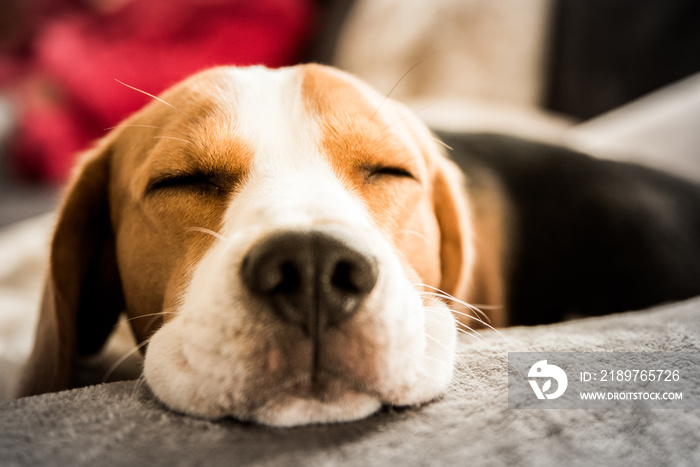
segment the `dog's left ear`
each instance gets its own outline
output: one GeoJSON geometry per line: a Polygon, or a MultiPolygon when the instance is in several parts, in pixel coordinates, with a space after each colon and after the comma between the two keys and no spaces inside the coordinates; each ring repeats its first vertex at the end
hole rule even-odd
{"type": "Polygon", "coordinates": [[[111,155],[109,135],[97,147],[86,155],[67,193],[60,211],[51,245],[49,264],[33,351],[24,370],[18,394],[24,396],[72,388],[77,356],[93,354],[101,348],[113,328],[124,305],[116,262],[114,240],[109,211],[109,187],[111,155]]]}
{"type": "Polygon", "coordinates": [[[463,177],[458,167],[444,157],[436,157],[436,169],[433,184],[433,203],[440,231],[441,289],[455,297],[463,299],[467,290],[472,259],[470,225],[469,213],[463,177]]]}

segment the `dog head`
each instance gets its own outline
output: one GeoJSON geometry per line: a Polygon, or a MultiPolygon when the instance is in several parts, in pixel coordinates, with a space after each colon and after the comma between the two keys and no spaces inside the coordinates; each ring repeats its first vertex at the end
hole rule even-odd
{"type": "Polygon", "coordinates": [[[96,352],[106,340],[120,312],[125,309],[138,342],[148,342],[143,376],[157,397],[174,410],[207,418],[233,417],[277,426],[359,419],[377,410],[382,404],[413,405],[429,401],[444,392],[452,376],[456,328],[451,312],[442,301],[424,292],[431,286],[460,297],[467,288],[473,256],[466,203],[456,169],[445,159],[429,132],[409,111],[350,76],[328,67],[308,65],[277,70],[261,68],[217,68],[198,74],[171,89],[117,127],[85,155],[65,198],[53,239],[50,265],[35,346],[22,384],[25,395],[70,387],[75,357],[96,352]]]}

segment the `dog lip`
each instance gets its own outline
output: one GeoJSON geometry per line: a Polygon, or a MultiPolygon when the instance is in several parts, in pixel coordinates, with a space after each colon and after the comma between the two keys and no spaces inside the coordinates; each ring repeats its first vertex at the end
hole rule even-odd
{"type": "MultiPolygon", "coordinates": [[[[352,379],[342,374],[327,370],[317,370],[298,375],[290,376],[286,382],[276,382],[275,394],[268,397],[268,401],[281,398],[290,397],[306,400],[312,400],[328,404],[340,399],[348,393],[357,393],[380,398],[378,392],[369,388],[366,384],[352,379]]],[[[263,405],[267,404],[266,400],[263,405]]]]}
{"type": "MultiPolygon", "coordinates": [[[[324,372],[312,383],[309,375],[301,380],[297,378],[276,388],[275,394],[268,397],[248,414],[246,419],[273,426],[296,426],[300,424],[308,424],[351,421],[366,417],[380,409],[384,403],[381,397],[376,391],[369,390],[344,378],[324,372]]],[[[234,412],[233,417],[237,417],[234,412]]]]}

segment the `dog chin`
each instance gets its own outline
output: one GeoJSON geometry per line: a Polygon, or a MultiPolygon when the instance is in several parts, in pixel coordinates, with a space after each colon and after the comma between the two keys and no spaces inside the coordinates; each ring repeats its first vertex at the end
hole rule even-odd
{"type": "Polygon", "coordinates": [[[329,401],[325,401],[318,398],[307,398],[290,395],[281,397],[256,411],[252,421],[269,426],[288,427],[303,425],[348,422],[364,418],[379,410],[382,405],[379,399],[375,396],[351,390],[347,390],[341,395],[329,401]]]}
{"type": "MultiPolygon", "coordinates": [[[[180,316],[168,323],[151,338],[144,365],[144,378],[156,397],[172,410],[199,418],[216,420],[230,417],[271,426],[286,427],[314,424],[347,422],[365,418],[380,409],[383,405],[402,406],[417,406],[439,397],[447,388],[451,380],[452,360],[443,354],[439,365],[432,359],[439,354],[452,350],[450,335],[441,336],[447,343],[428,350],[421,363],[421,369],[410,382],[399,374],[366,388],[360,381],[349,380],[341,375],[323,372],[313,381],[308,372],[289,379],[246,388],[240,387],[230,381],[231,363],[212,355],[208,371],[203,374],[201,365],[192,365],[186,354],[180,316]]],[[[247,373],[240,381],[249,381],[255,374],[247,373]]]]}
{"type": "Polygon", "coordinates": [[[230,417],[243,421],[249,421],[271,426],[285,427],[302,425],[351,421],[366,417],[377,411],[383,405],[378,395],[355,387],[351,383],[333,375],[322,375],[313,383],[309,375],[285,382],[280,380],[276,386],[255,390],[237,391],[223,375],[227,371],[220,367],[202,375],[189,361],[184,350],[180,321],[176,319],[155,334],[151,340],[144,364],[144,378],[156,397],[172,410],[199,418],[214,420],[230,417]]]}
{"type": "Polygon", "coordinates": [[[144,369],[145,380],[158,399],[172,410],[199,418],[217,420],[229,417],[243,421],[248,421],[270,426],[287,427],[314,424],[347,422],[365,418],[381,408],[382,402],[377,394],[355,389],[349,384],[337,378],[328,377],[322,379],[322,383],[312,384],[304,384],[300,382],[279,385],[262,405],[255,404],[248,406],[240,401],[234,402],[232,397],[221,390],[216,381],[205,381],[187,363],[181,351],[182,347],[173,344],[171,339],[160,339],[166,335],[156,333],[148,349],[154,353],[169,353],[171,362],[178,367],[179,373],[175,381],[172,377],[172,372],[162,365],[153,365],[153,359],[146,359],[144,369]]]}

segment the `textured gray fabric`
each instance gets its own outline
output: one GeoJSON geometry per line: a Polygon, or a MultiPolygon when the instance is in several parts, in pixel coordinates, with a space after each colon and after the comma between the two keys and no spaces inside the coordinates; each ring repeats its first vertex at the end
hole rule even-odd
{"type": "Polygon", "coordinates": [[[700,465],[700,410],[511,410],[507,408],[507,363],[505,359],[507,351],[700,351],[700,299],[652,310],[572,321],[555,325],[505,329],[501,335],[485,332],[485,342],[463,335],[459,347],[459,363],[452,389],[443,399],[416,409],[387,409],[363,421],[336,425],[273,429],[229,420],[210,422],[183,416],[162,408],[145,387],[133,381],[114,383],[11,401],[0,405],[0,465],[350,465],[384,466],[391,465],[637,465],[700,465]]]}

